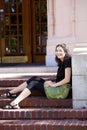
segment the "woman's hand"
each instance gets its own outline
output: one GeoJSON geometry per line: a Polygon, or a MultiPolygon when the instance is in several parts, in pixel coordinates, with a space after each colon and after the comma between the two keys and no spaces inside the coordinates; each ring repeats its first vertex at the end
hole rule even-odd
{"type": "Polygon", "coordinates": [[[55,87],[55,83],[51,81],[45,81],[44,86],[45,87],[52,86],[50,87],[55,87]]]}
{"type": "Polygon", "coordinates": [[[51,86],[50,85],[51,81],[45,81],[44,86],[45,87],[51,86]]]}

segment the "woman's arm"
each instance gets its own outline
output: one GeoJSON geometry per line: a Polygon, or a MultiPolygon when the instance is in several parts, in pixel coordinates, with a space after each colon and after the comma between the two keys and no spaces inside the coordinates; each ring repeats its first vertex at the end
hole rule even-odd
{"type": "Polygon", "coordinates": [[[65,69],[65,78],[62,80],[56,83],[55,83],[51,81],[46,81],[44,84],[45,87],[52,86],[50,87],[55,87],[63,85],[69,82],[70,81],[71,73],[71,69],[72,68],[68,67],[66,68],[65,69]]]}

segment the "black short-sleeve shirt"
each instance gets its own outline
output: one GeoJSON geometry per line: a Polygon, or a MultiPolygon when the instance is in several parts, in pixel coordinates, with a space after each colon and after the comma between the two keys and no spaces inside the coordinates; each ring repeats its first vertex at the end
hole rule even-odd
{"type": "MultiPolygon", "coordinates": [[[[61,65],[58,66],[57,74],[56,78],[56,82],[58,82],[64,79],[65,75],[65,68],[70,67],[71,69],[71,57],[66,57],[68,58],[65,58],[63,62],[62,61],[61,65]]],[[[72,85],[72,75],[69,83],[72,85]]]]}

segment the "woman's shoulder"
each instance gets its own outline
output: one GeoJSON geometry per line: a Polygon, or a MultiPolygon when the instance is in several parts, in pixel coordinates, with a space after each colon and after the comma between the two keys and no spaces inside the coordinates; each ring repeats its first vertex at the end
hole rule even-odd
{"type": "Polygon", "coordinates": [[[69,66],[70,68],[71,64],[71,56],[69,56],[65,58],[64,61],[64,65],[68,67],[69,66]]]}
{"type": "Polygon", "coordinates": [[[66,56],[68,57],[65,57],[64,61],[71,61],[71,56],[66,56]]]}

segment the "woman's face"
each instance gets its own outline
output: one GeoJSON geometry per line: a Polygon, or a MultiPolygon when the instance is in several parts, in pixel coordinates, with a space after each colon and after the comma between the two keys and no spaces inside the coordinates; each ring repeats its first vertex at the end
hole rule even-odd
{"type": "Polygon", "coordinates": [[[65,53],[64,49],[60,46],[59,45],[56,49],[56,55],[58,58],[58,60],[59,58],[62,62],[64,58],[66,53],[65,53]]]}

